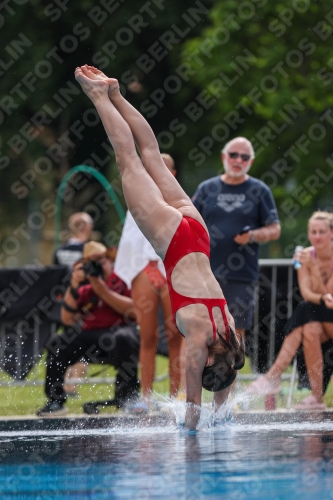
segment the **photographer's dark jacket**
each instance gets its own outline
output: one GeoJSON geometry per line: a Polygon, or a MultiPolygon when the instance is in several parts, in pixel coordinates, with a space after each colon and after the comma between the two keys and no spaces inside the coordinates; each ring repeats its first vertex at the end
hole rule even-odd
{"type": "MultiPolygon", "coordinates": [[[[92,289],[91,284],[80,287],[78,291],[79,297],[77,303],[79,308],[83,314],[82,322],[83,320],[82,328],[85,330],[109,328],[111,326],[116,326],[126,324],[125,318],[95,294],[92,289]]],[[[113,272],[106,281],[108,287],[115,292],[126,297],[131,297],[131,293],[123,281],[113,272]]]]}

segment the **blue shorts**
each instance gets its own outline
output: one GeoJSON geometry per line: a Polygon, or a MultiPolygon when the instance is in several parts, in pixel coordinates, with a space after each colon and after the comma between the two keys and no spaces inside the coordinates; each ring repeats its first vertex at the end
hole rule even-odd
{"type": "Polygon", "coordinates": [[[223,284],[218,280],[228,305],[229,310],[235,321],[235,327],[241,329],[249,329],[253,326],[253,322],[255,303],[255,293],[256,283],[235,281],[230,281],[223,284]]]}

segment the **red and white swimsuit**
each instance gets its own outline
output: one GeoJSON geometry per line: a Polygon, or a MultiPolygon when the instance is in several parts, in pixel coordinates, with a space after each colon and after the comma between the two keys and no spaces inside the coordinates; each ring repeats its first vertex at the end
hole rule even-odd
{"type": "Polygon", "coordinates": [[[167,280],[171,303],[174,321],[176,325],[176,313],[179,309],[192,304],[203,304],[207,307],[213,329],[213,339],[216,340],[217,330],[212,311],[213,307],[219,307],[222,313],[224,323],[226,332],[226,340],[229,341],[230,329],[225,312],[226,299],[222,298],[194,298],[180,294],[173,289],[171,278],[172,272],[175,267],[182,257],[194,252],[199,252],[205,254],[209,260],[210,254],[210,241],[206,229],[195,219],[184,215],[168,247],[164,260],[164,265],[166,270],[167,280]]]}

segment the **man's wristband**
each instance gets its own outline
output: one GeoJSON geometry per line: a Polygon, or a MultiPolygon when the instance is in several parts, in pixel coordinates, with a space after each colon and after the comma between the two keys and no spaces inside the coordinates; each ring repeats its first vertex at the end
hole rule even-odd
{"type": "Polygon", "coordinates": [[[325,305],[325,301],[322,294],[320,297],[320,300],[319,301],[320,305],[324,305],[325,307],[326,303],[325,305]]]}
{"type": "Polygon", "coordinates": [[[76,313],[80,310],[72,307],[64,301],[62,305],[66,311],[73,313],[76,313]]]}
{"type": "Polygon", "coordinates": [[[73,288],[75,287],[70,286],[69,292],[72,297],[76,300],[78,300],[79,297],[78,288],[73,288]]]}
{"type": "Polygon", "coordinates": [[[255,243],[254,231],[253,230],[250,232],[250,236],[249,243],[251,244],[255,243]]]}

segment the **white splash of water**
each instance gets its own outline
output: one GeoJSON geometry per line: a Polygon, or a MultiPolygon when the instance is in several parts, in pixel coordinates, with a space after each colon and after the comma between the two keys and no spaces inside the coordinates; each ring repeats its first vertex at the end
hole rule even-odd
{"type": "MultiPolygon", "coordinates": [[[[226,425],[233,421],[233,410],[237,401],[234,400],[226,403],[218,409],[214,407],[212,403],[203,403],[201,409],[201,413],[198,430],[205,430],[226,425]]],[[[161,413],[172,413],[174,417],[177,428],[181,428],[184,426],[186,409],[186,403],[184,400],[180,400],[173,398],[164,397],[154,393],[154,397],[158,403],[159,408],[161,413]]]]}

